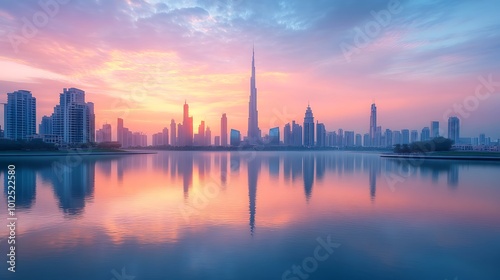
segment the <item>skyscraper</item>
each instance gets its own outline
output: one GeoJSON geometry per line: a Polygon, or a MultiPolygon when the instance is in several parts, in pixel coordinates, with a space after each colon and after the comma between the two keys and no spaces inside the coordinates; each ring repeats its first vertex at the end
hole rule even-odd
{"type": "Polygon", "coordinates": [[[91,102],[85,102],[85,91],[75,88],[64,89],[60,96],[60,103],[54,107],[54,112],[52,116],[53,126],[53,133],[61,138],[62,142],[66,144],[84,144],[96,141],[95,140],[95,125],[94,104],[91,102]]]}
{"type": "Polygon", "coordinates": [[[221,145],[224,147],[228,145],[228,138],[227,121],[227,117],[225,113],[223,113],[221,119],[221,145]]]}
{"type": "Polygon", "coordinates": [[[314,130],[315,132],[314,123],[314,119],[312,110],[309,105],[308,106],[305,113],[304,122],[304,129],[303,127],[304,133],[304,146],[309,147],[315,146],[314,145],[314,130]]]}
{"type": "Polygon", "coordinates": [[[376,133],[377,125],[377,111],[375,103],[374,102],[371,106],[370,125],[370,129],[369,133],[370,137],[370,146],[374,146],[375,144],[376,133]]]}
{"type": "Polygon", "coordinates": [[[6,138],[16,140],[25,140],[36,133],[36,100],[29,91],[24,90],[20,90],[7,94],[7,104],[4,105],[5,137],[6,138]]]}
{"type": "Polygon", "coordinates": [[[316,125],[317,131],[316,141],[316,146],[321,147],[325,147],[326,145],[326,129],[324,124],[322,123],[317,122],[317,127],[316,125]]]}
{"type": "Polygon", "coordinates": [[[117,121],[117,140],[122,146],[122,147],[126,146],[124,144],[123,131],[124,127],[123,120],[122,118],[118,118],[117,121]]]}
{"type": "Polygon", "coordinates": [[[409,144],[410,142],[410,134],[409,129],[403,129],[402,128],[401,133],[402,144],[409,144]]]}
{"type": "Polygon", "coordinates": [[[239,130],[231,129],[230,136],[230,145],[233,146],[239,146],[241,141],[241,135],[239,130]]]}
{"type": "Polygon", "coordinates": [[[412,130],[410,136],[410,141],[411,143],[419,141],[418,140],[418,131],[416,130],[412,130]]]}
{"type": "MultiPolygon", "coordinates": [[[[421,132],[421,138],[420,136],[421,141],[427,141],[431,139],[429,127],[424,127],[421,132]]],[[[432,124],[434,123],[433,121],[432,124]]]]}
{"type": "Polygon", "coordinates": [[[258,122],[257,99],[256,76],[254,53],[253,50],[252,61],[252,75],[250,79],[250,95],[249,106],[248,129],[248,134],[247,134],[249,142],[255,142],[260,139],[260,130],[258,126],[258,122]]]}
{"type": "Polygon", "coordinates": [[[302,126],[301,126],[294,121],[292,121],[292,145],[295,146],[302,146],[303,142],[303,138],[302,133],[303,129],[302,126]]]}
{"type": "Polygon", "coordinates": [[[97,130],[96,133],[96,142],[98,143],[107,142],[111,142],[112,137],[112,133],[111,131],[112,129],[110,124],[103,124],[102,128],[97,130]]]}
{"type": "Polygon", "coordinates": [[[283,132],[284,138],[284,145],[292,145],[293,141],[291,140],[293,139],[292,135],[292,131],[290,123],[286,123],[284,127],[284,134],[283,132]]]}
{"type": "Polygon", "coordinates": [[[449,117],[448,122],[448,138],[455,142],[454,143],[454,144],[458,144],[459,143],[460,133],[460,119],[459,121],[458,117],[455,116],[453,117],[449,117]]]}
{"type": "Polygon", "coordinates": [[[52,123],[52,117],[44,116],[43,115],[41,122],[39,126],[39,134],[42,135],[49,135],[53,134],[52,123]]]}
{"type": "Polygon", "coordinates": [[[183,108],[183,116],[182,133],[183,131],[182,143],[179,144],[182,146],[192,146],[193,142],[193,118],[189,116],[189,106],[186,101],[183,108]]]}
{"type": "Polygon", "coordinates": [[[430,133],[430,137],[431,139],[435,138],[439,136],[439,121],[432,121],[431,124],[430,133]]]}
{"type": "Polygon", "coordinates": [[[177,144],[176,124],[176,123],[174,119],[171,120],[170,129],[170,145],[172,146],[176,146],[177,144]]]}

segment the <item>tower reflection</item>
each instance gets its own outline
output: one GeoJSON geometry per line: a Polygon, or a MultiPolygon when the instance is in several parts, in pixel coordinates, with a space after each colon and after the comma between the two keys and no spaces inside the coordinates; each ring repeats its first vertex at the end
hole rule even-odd
{"type": "Polygon", "coordinates": [[[255,230],[256,208],[257,186],[258,178],[261,166],[261,161],[260,156],[256,158],[250,159],[247,163],[248,181],[248,185],[249,207],[249,216],[250,214],[249,220],[250,232],[253,237],[253,235],[255,230]]]}

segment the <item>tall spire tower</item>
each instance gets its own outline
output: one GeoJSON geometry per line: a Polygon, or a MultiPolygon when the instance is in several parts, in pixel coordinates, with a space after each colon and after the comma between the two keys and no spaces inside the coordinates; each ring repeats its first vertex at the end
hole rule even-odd
{"type": "Polygon", "coordinates": [[[255,62],[255,53],[253,48],[252,59],[252,75],[250,79],[250,93],[249,108],[248,129],[248,133],[247,135],[250,142],[254,142],[260,138],[260,130],[258,126],[258,122],[257,99],[256,77],[255,62]]]}

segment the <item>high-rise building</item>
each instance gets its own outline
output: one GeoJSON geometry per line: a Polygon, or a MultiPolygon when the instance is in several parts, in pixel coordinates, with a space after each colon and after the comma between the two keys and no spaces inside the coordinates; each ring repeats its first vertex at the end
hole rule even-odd
{"type": "Polygon", "coordinates": [[[170,145],[172,146],[176,146],[177,144],[176,124],[176,123],[174,119],[171,120],[170,129],[170,145]]]}
{"type": "Polygon", "coordinates": [[[345,146],[348,147],[353,147],[355,143],[355,135],[354,131],[346,131],[344,132],[345,142],[345,146]]]}
{"type": "Polygon", "coordinates": [[[308,106],[305,113],[303,130],[304,128],[304,146],[306,147],[310,147],[314,146],[315,142],[314,141],[314,128],[315,124],[314,123],[314,119],[312,110],[309,105],[308,106]]]}
{"type": "Polygon", "coordinates": [[[211,146],[212,142],[211,144],[211,131],[210,127],[207,127],[205,132],[204,141],[204,145],[207,146],[211,146]]]}
{"type": "Polygon", "coordinates": [[[241,134],[239,130],[231,129],[230,134],[230,145],[233,146],[239,146],[241,142],[241,134]]]}
{"type": "Polygon", "coordinates": [[[123,132],[124,127],[123,120],[122,118],[118,118],[117,121],[117,140],[121,145],[122,143],[122,147],[125,147],[124,143],[123,132]]]}
{"type": "Polygon", "coordinates": [[[203,146],[205,145],[205,122],[203,121],[202,120],[198,128],[198,137],[196,145],[203,146]]]}
{"type": "Polygon", "coordinates": [[[363,137],[363,146],[366,147],[370,147],[371,145],[371,140],[370,135],[369,133],[365,133],[363,137]]]}
{"type": "Polygon", "coordinates": [[[215,136],[214,141],[215,142],[214,145],[217,146],[221,146],[221,141],[219,140],[221,140],[220,136],[215,136]]]}
{"type": "Polygon", "coordinates": [[[393,145],[393,137],[392,139],[393,134],[391,130],[390,129],[386,129],[384,137],[385,137],[385,147],[392,147],[393,145]]]}
{"type": "Polygon", "coordinates": [[[5,126],[4,137],[8,139],[19,140],[25,140],[36,133],[36,98],[33,97],[30,91],[23,90],[19,90],[11,93],[7,93],[7,102],[4,106],[4,118],[5,126]]]}
{"type": "MultiPolygon", "coordinates": [[[[431,139],[431,133],[429,127],[424,127],[421,132],[421,138],[420,136],[421,141],[427,141],[431,139]]],[[[438,133],[437,135],[439,135],[438,133]]]]}
{"type": "Polygon", "coordinates": [[[370,141],[369,146],[375,146],[375,142],[377,125],[377,109],[375,104],[374,102],[371,106],[370,123],[370,132],[369,130],[370,141]]]}
{"type": "Polygon", "coordinates": [[[102,128],[97,130],[96,133],[96,142],[98,143],[107,142],[111,142],[112,140],[112,133],[111,131],[112,129],[110,124],[103,124],[102,128]]]}
{"type": "Polygon", "coordinates": [[[176,142],[177,146],[184,146],[184,135],[185,135],[183,126],[180,122],[177,127],[177,140],[176,142]]]}
{"type": "Polygon", "coordinates": [[[95,125],[94,104],[91,102],[85,102],[85,91],[75,88],[64,89],[60,96],[60,103],[54,107],[54,112],[52,116],[53,128],[53,133],[61,138],[61,141],[65,144],[83,144],[90,143],[95,141],[95,125]]]}
{"type": "Polygon", "coordinates": [[[298,124],[294,122],[296,121],[292,121],[292,145],[295,146],[302,146],[303,144],[303,132],[302,134],[303,128],[298,124]]]}
{"type": "Polygon", "coordinates": [[[328,132],[327,135],[327,143],[328,141],[327,145],[330,147],[337,146],[337,135],[335,131],[331,132],[328,132]]]}
{"type": "Polygon", "coordinates": [[[382,142],[382,128],[381,126],[377,126],[375,132],[375,141],[373,146],[378,147],[380,147],[382,142]]]}
{"type": "Polygon", "coordinates": [[[486,137],[484,133],[480,133],[482,134],[479,134],[479,138],[478,143],[480,145],[485,145],[486,143],[486,137]]]}
{"type": "Polygon", "coordinates": [[[221,119],[221,137],[220,135],[221,141],[221,145],[224,147],[228,145],[228,134],[227,121],[227,117],[225,113],[223,113],[221,119]]]}
{"type": "Polygon", "coordinates": [[[284,127],[284,134],[283,132],[284,138],[284,145],[291,146],[293,142],[292,131],[290,123],[286,123],[284,127]]]}
{"type": "Polygon", "coordinates": [[[344,133],[343,129],[339,128],[341,129],[338,129],[337,136],[337,146],[341,147],[345,146],[345,142],[344,133]]]}
{"type": "Polygon", "coordinates": [[[410,143],[409,139],[410,141],[409,129],[403,129],[401,130],[402,144],[408,144],[410,143]]]}
{"type": "Polygon", "coordinates": [[[403,144],[402,140],[401,131],[393,131],[392,135],[393,145],[403,144]]]}
{"type": "Polygon", "coordinates": [[[44,116],[43,115],[41,122],[39,126],[39,134],[42,135],[51,135],[53,134],[52,123],[52,117],[44,116]]]}
{"type": "Polygon", "coordinates": [[[260,140],[260,130],[258,126],[258,121],[257,98],[256,78],[255,59],[255,54],[253,50],[252,59],[252,72],[250,80],[250,95],[249,106],[248,129],[248,133],[247,135],[248,139],[251,143],[260,140]]]}
{"type": "Polygon", "coordinates": [[[411,133],[410,137],[410,141],[411,143],[419,141],[418,140],[418,131],[416,130],[412,130],[411,133]]]}
{"type": "Polygon", "coordinates": [[[192,146],[193,142],[193,118],[189,116],[189,106],[186,101],[183,108],[183,122],[182,126],[183,128],[183,134],[181,146],[192,146]]]}
{"type": "Polygon", "coordinates": [[[360,147],[362,146],[362,138],[361,133],[360,135],[359,133],[355,135],[355,146],[360,147]]]}
{"type": "Polygon", "coordinates": [[[272,145],[279,145],[280,143],[280,131],[279,127],[274,127],[276,128],[271,128],[269,131],[269,144],[272,145]]]}
{"type": "Polygon", "coordinates": [[[317,138],[316,146],[321,147],[325,147],[326,145],[326,129],[324,124],[322,123],[317,122],[316,129],[317,127],[317,133],[316,140],[317,138]]]}
{"type": "Polygon", "coordinates": [[[448,138],[455,142],[454,143],[454,144],[458,144],[460,143],[459,138],[460,140],[460,121],[458,117],[454,116],[453,117],[449,117],[448,122],[448,138]]]}
{"type": "Polygon", "coordinates": [[[164,128],[161,132],[152,135],[152,146],[164,146],[169,145],[169,132],[168,128],[164,128]]]}
{"type": "Polygon", "coordinates": [[[439,121],[432,121],[431,123],[430,134],[430,138],[432,139],[438,137],[439,137],[439,121]]]}

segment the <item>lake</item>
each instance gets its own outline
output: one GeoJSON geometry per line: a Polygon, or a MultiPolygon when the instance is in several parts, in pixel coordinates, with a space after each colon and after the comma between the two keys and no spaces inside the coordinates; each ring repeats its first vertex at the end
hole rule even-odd
{"type": "Polygon", "coordinates": [[[377,154],[331,151],[299,152],[188,152],[158,151],[158,154],[97,156],[21,157],[0,160],[1,178],[4,188],[0,212],[2,218],[0,250],[2,257],[0,279],[101,279],[109,280],[136,279],[384,279],[500,279],[500,162],[384,159],[377,154]],[[16,180],[16,228],[15,273],[8,271],[8,253],[7,172],[9,164],[15,164],[16,180]]]}

